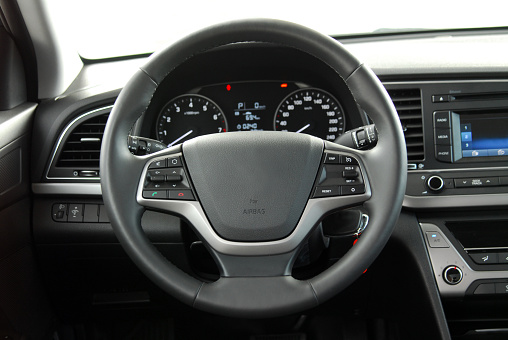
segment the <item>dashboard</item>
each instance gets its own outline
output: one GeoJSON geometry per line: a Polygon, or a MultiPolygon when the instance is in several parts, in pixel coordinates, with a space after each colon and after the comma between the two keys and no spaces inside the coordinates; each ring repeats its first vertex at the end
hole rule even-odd
{"type": "MultiPolygon", "coordinates": [[[[394,256],[391,260],[416,266],[421,272],[415,285],[427,291],[428,304],[440,308],[440,297],[445,306],[450,327],[457,325],[456,331],[472,320],[479,329],[500,324],[475,309],[484,302],[504,318],[508,278],[508,244],[506,231],[508,195],[508,66],[493,56],[481,67],[462,64],[457,56],[445,55],[446,60],[455,63],[447,69],[430,51],[439,48],[439,38],[416,37],[398,41],[348,41],[348,45],[371,65],[382,81],[396,108],[405,137],[408,156],[408,183],[396,239],[407,252],[405,260],[394,256]],[[410,54],[407,45],[422,51],[423,57],[391,60],[391,56],[410,54]],[[378,54],[365,52],[378,44],[394,48],[389,54],[381,47],[378,54]],[[419,256],[430,259],[429,263],[415,260],[419,256]],[[464,318],[463,310],[475,311],[464,318]],[[426,55],[429,59],[427,63],[421,61],[426,55]]],[[[302,52],[271,45],[249,43],[218,48],[188,60],[173,72],[173,77],[162,82],[148,107],[129,132],[146,154],[176,145],[199,135],[261,130],[287,131],[310,134],[332,142],[347,131],[371,124],[369,113],[358,106],[344,81],[324,63],[302,52]]],[[[118,86],[94,87],[93,83],[118,74],[131,74],[139,60],[114,62],[112,69],[94,73],[101,65],[90,64],[61,98],[42,102],[35,117],[32,156],[32,190],[34,194],[34,234],[50,264],[58,255],[52,245],[114,242],[114,234],[106,228],[108,221],[101,198],[99,165],[100,140],[111,108],[120,90],[118,86]]],[[[192,247],[186,248],[191,257],[200,257],[199,240],[191,238],[192,247]]],[[[158,243],[171,244],[156,230],[147,231],[158,243]]],[[[463,45],[480,37],[458,36],[463,45]]],[[[325,227],[335,220],[333,215],[322,222],[325,227]]],[[[411,292],[412,282],[398,290],[411,292]]],[[[499,39],[502,45],[507,38],[503,35],[499,39]]],[[[168,250],[168,257],[179,257],[168,250]]],[[[172,220],[167,225],[181,224],[172,220]]]]}

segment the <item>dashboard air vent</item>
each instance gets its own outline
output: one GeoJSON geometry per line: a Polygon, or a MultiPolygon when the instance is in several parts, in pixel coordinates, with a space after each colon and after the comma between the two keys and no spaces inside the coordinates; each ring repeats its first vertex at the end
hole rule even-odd
{"type": "Polygon", "coordinates": [[[423,132],[422,113],[421,94],[420,89],[390,89],[388,92],[394,104],[400,119],[404,134],[406,143],[408,160],[409,162],[422,161],[424,160],[424,141],[423,132]]]}
{"type": "Polygon", "coordinates": [[[99,169],[99,164],[101,143],[109,113],[88,118],[75,127],[70,133],[64,144],[59,156],[56,166],[60,167],[81,169],[84,168],[90,168],[99,169]]]}

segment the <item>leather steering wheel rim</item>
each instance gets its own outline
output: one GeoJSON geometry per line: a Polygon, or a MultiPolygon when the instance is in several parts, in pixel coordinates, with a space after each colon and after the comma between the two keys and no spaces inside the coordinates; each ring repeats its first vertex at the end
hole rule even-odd
{"type": "MultiPolygon", "coordinates": [[[[271,317],[294,313],[314,307],[329,299],[355,281],[380,253],[390,236],[399,215],[405,191],[407,165],[405,144],[399,120],[392,102],[378,79],[370,69],[361,63],[334,39],[299,25],[277,20],[258,19],[230,22],[214,26],[193,34],[152,56],[144,66],[140,68],[122,90],[110,115],[102,143],[100,168],[102,193],[111,223],[122,246],[138,267],[154,282],[165,291],[187,304],[202,310],[229,316],[254,318],[259,317],[271,317]],[[357,102],[375,123],[380,138],[375,148],[367,151],[354,151],[367,165],[365,171],[370,183],[372,195],[363,205],[370,215],[369,226],[356,245],[339,261],[322,273],[308,280],[296,280],[290,276],[222,278],[215,282],[207,283],[198,280],[183,272],[163,257],[149,241],[141,228],[141,217],[145,208],[136,201],[140,175],[152,155],[140,157],[132,155],[126,147],[126,137],[133,124],[147,109],[159,85],[172,71],[189,58],[217,47],[240,42],[255,42],[270,43],[297,49],[316,57],[336,71],[348,86],[357,102]]],[[[348,151],[333,143],[325,142],[325,148],[329,150],[348,151]]],[[[180,145],[161,152],[181,152],[180,145]]]]}

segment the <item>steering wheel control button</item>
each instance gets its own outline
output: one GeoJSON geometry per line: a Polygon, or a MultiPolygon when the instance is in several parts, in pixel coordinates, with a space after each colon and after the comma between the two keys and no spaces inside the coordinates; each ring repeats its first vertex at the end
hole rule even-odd
{"type": "Polygon", "coordinates": [[[341,155],[327,153],[325,156],[324,164],[339,164],[340,156],[341,155]]]}
{"type": "Polygon", "coordinates": [[[167,166],[171,168],[174,167],[182,167],[182,161],[180,157],[171,157],[167,159],[167,166]]]}
{"type": "Polygon", "coordinates": [[[472,253],[468,255],[473,259],[475,263],[482,265],[492,264],[496,264],[499,263],[498,258],[498,254],[496,253],[472,253]]]}
{"type": "Polygon", "coordinates": [[[448,244],[443,237],[439,232],[426,232],[426,236],[428,243],[431,248],[449,248],[448,244]]]}
{"type": "Polygon", "coordinates": [[[351,165],[358,165],[358,161],[354,158],[350,156],[341,156],[340,163],[340,164],[351,165]]]}
{"type": "Polygon", "coordinates": [[[451,285],[455,285],[461,282],[461,281],[463,277],[463,273],[461,269],[459,267],[455,266],[448,266],[443,272],[443,278],[445,282],[451,285]]]}
{"type": "Polygon", "coordinates": [[[176,200],[194,200],[194,196],[191,190],[189,189],[185,189],[181,190],[169,190],[169,199],[176,200]]]}
{"type": "Polygon", "coordinates": [[[150,163],[148,169],[152,169],[165,168],[166,166],[166,159],[162,159],[164,160],[158,160],[154,162],[150,163]]]}
{"type": "Polygon", "coordinates": [[[351,186],[342,186],[342,195],[352,195],[361,194],[365,193],[365,186],[363,185],[355,185],[351,186]]]}
{"type": "Polygon", "coordinates": [[[83,222],[83,204],[70,204],[69,207],[68,211],[67,220],[69,222],[83,222]]]}
{"type": "Polygon", "coordinates": [[[340,187],[338,186],[323,186],[321,187],[316,187],[316,189],[313,197],[316,198],[339,196],[340,194],[340,187]]]}
{"type": "Polygon", "coordinates": [[[166,199],[168,198],[167,191],[165,190],[159,190],[157,191],[153,190],[144,190],[143,193],[143,198],[156,199],[166,199]]]}
{"type": "Polygon", "coordinates": [[[352,179],[358,178],[359,175],[357,171],[355,170],[345,170],[342,172],[342,176],[343,178],[352,179]]]}

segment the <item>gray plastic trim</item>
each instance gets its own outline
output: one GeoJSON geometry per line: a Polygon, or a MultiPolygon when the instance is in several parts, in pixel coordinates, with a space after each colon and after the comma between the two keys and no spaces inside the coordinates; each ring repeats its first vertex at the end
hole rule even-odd
{"type": "Polygon", "coordinates": [[[74,195],[97,196],[101,196],[102,194],[101,187],[100,183],[32,183],[32,190],[34,194],[53,195],[74,195]]]}
{"type": "Polygon", "coordinates": [[[111,110],[113,107],[113,105],[106,105],[108,106],[101,107],[84,113],[80,115],[74,119],[68,124],[66,126],[60,135],[57,142],[52,154],[50,163],[47,169],[46,174],[46,179],[69,180],[81,180],[85,181],[96,180],[100,180],[100,177],[50,177],[49,174],[50,170],[53,166],[54,161],[63,140],[67,133],[71,131],[72,128],[90,116],[98,113],[105,110],[111,110]]]}
{"type": "MultiPolygon", "coordinates": [[[[168,157],[183,156],[179,153],[153,158],[147,161],[141,176],[136,199],[140,205],[173,213],[183,217],[194,227],[208,245],[221,254],[241,256],[254,256],[284,254],[295,250],[327,213],[345,207],[363,203],[371,197],[371,191],[366,172],[362,164],[360,163],[366,188],[365,194],[314,199],[309,199],[300,220],[292,233],[284,239],[265,242],[235,242],[226,240],[218,236],[210,224],[206,215],[198,201],[186,201],[155,199],[147,199],[142,196],[144,184],[149,164],[157,160],[161,160],[168,157]]],[[[354,156],[344,152],[340,154],[354,156]]],[[[358,155],[353,155],[358,159],[358,155]]]]}
{"type": "Polygon", "coordinates": [[[34,112],[38,104],[32,103],[24,103],[12,109],[4,111],[0,111],[0,124],[2,127],[2,134],[0,134],[0,147],[3,147],[24,134],[30,132],[29,128],[32,118],[34,112]]]}
{"type": "Polygon", "coordinates": [[[403,207],[414,209],[445,208],[464,207],[481,207],[504,206],[508,206],[508,194],[483,194],[481,195],[439,196],[418,197],[405,195],[403,203],[403,207]]]}
{"type": "Polygon", "coordinates": [[[508,278],[508,271],[476,271],[472,269],[458,252],[451,242],[440,229],[438,226],[428,223],[420,223],[423,233],[430,232],[439,232],[445,240],[451,246],[448,248],[431,248],[426,239],[425,241],[430,257],[435,277],[441,296],[445,298],[454,298],[463,297],[471,284],[476,280],[493,279],[504,279],[508,278]],[[457,266],[463,271],[463,278],[458,284],[454,285],[447,284],[442,277],[443,272],[447,266],[457,266]]]}

